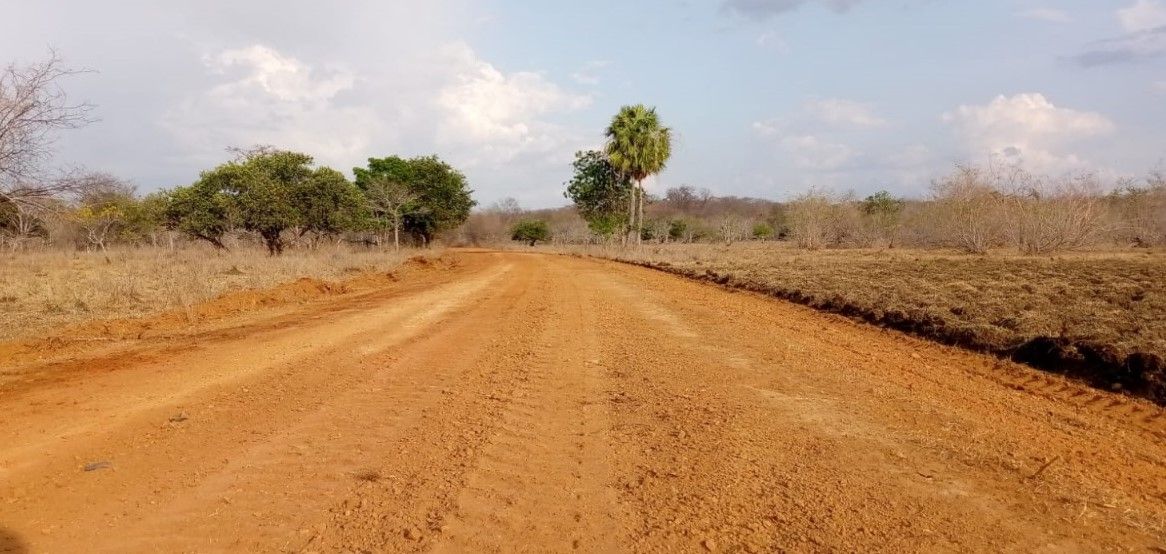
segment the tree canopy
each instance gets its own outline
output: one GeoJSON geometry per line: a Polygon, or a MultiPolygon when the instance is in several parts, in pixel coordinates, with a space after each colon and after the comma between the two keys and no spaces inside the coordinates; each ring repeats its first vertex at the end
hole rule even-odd
{"type": "Polygon", "coordinates": [[[358,190],[340,173],[329,168],[311,168],[313,158],[307,154],[263,148],[246,151],[237,159],[202,173],[197,183],[172,191],[166,217],[172,227],[223,249],[222,236],[235,227],[260,234],[270,254],[275,255],[282,253],[284,247],[283,232],[298,227],[302,234],[311,231],[323,234],[335,233],[351,226],[358,217],[362,205],[358,190]]]}
{"type": "Polygon", "coordinates": [[[565,196],[572,200],[581,217],[586,220],[590,229],[598,235],[609,236],[621,228],[624,217],[626,202],[631,190],[632,185],[628,177],[621,175],[602,152],[591,150],[578,152],[573,163],[574,175],[567,185],[565,196]]]}
{"type": "Polygon", "coordinates": [[[476,203],[472,198],[465,175],[436,156],[425,156],[405,159],[395,155],[384,158],[370,158],[366,168],[354,168],[357,186],[366,191],[376,179],[384,179],[404,184],[416,197],[403,215],[402,229],[425,244],[430,243],[435,234],[457,227],[466,220],[476,203]]]}
{"type": "Polygon", "coordinates": [[[550,240],[550,230],[546,220],[527,220],[519,221],[512,229],[512,240],[525,242],[531,246],[535,246],[537,242],[550,240]]]}
{"type": "Polygon", "coordinates": [[[637,185],[629,195],[629,228],[635,228],[637,244],[643,237],[643,211],[644,193],[643,180],[663,170],[671,155],[671,129],[662,125],[655,109],[639,104],[632,106],[624,106],[613,118],[606,131],[607,142],[605,148],[608,160],[619,173],[636,181],[637,185]]]}

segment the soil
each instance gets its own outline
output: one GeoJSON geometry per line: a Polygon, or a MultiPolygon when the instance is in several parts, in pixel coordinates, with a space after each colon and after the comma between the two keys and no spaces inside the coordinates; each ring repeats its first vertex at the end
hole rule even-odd
{"type": "Polygon", "coordinates": [[[430,265],[349,293],[298,285],[313,301],[232,312],[196,331],[122,336],[90,348],[25,345],[0,353],[0,551],[293,551],[297,552],[628,551],[1145,551],[1166,546],[1166,413],[1153,403],[1096,390],[1046,373],[755,294],[734,292],[639,267],[567,256],[463,251],[454,263],[430,265]]]}

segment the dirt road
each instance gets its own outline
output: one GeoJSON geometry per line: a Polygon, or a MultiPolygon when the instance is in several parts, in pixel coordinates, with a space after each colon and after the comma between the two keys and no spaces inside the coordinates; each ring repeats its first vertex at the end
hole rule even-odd
{"type": "Polygon", "coordinates": [[[70,552],[343,551],[585,551],[1151,551],[1166,548],[1166,415],[1156,406],[1073,385],[1050,376],[750,294],[734,293],[643,269],[606,262],[536,254],[461,252],[456,267],[417,273],[380,290],[319,300],[275,313],[258,312],[206,332],[135,341],[55,361],[9,363],[0,393],[0,551],[70,552]]]}

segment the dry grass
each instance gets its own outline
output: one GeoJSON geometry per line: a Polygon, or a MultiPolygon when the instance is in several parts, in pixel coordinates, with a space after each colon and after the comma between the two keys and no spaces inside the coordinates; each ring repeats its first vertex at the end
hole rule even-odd
{"type": "Polygon", "coordinates": [[[111,250],[107,253],[52,251],[0,255],[0,330],[0,340],[33,336],[42,330],[83,321],[141,316],[176,309],[182,309],[232,291],[267,288],[303,277],[332,281],[366,271],[388,270],[399,265],[417,251],[388,252],[341,246],[328,246],[313,250],[295,250],[275,259],[254,248],[221,253],[197,245],[173,250],[152,248],[111,250]]]}
{"type": "Polygon", "coordinates": [[[1043,368],[1082,376],[1105,388],[1117,385],[1166,401],[1162,361],[1166,356],[1166,254],[1159,252],[1097,252],[1048,257],[1031,257],[998,253],[983,257],[922,250],[828,250],[809,252],[778,243],[748,243],[730,247],[707,245],[646,246],[638,250],[594,248],[582,252],[638,263],[700,279],[783,297],[797,302],[966,347],[1007,356],[1043,368]]]}

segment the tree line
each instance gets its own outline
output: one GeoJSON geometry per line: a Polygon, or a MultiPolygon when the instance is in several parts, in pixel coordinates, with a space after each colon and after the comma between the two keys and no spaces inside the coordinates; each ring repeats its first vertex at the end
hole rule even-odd
{"type": "Polygon", "coordinates": [[[201,241],[220,249],[253,240],[264,245],[271,255],[280,255],[289,244],[314,244],[327,238],[350,240],[399,247],[403,239],[419,245],[429,245],[436,235],[462,225],[475,204],[465,175],[436,156],[371,158],[367,166],[353,169],[353,181],[335,169],[315,165],[311,155],[264,146],[232,150],[235,158],[204,172],[191,184],[140,196],[133,185],[112,175],[79,170],[55,171],[49,167],[55,133],[89,124],[92,105],[70,101],[59,82],[82,71],[67,69],[54,52],[46,61],[25,65],[11,64],[0,70],[0,245],[18,249],[35,242],[103,250],[112,244],[171,244],[182,238],[201,241]]]}
{"type": "Polygon", "coordinates": [[[661,196],[647,195],[642,181],[664,169],[671,155],[671,129],[663,125],[655,109],[638,105],[621,107],[605,131],[604,149],[577,152],[564,193],[574,208],[523,214],[514,202],[486,209],[462,234],[473,241],[488,235],[490,222],[506,221],[511,226],[511,239],[529,242],[554,241],[566,243],[721,242],[728,244],[744,240],[787,240],[804,249],[890,247],[951,248],[980,255],[994,248],[1011,248],[1033,256],[1092,246],[1147,247],[1166,245],[1166,180],[1161,172],[1153,172],[1141,183],[1128,179],[1107,190],[1094,173],[1083,173],[1056,178],[1035,175],[1015,166],[959,167],[949,175],[934,181],[926,198],[907,199],[882,190],[863,198],[816,188],[785,202],[714,196],[707,190],[686,186],[670,188],[661,196]]]}
{"type": "Polygon", "coordinates": [[[0,231],[13,246],[36,240],[104,251],[111,244],[163,245],[183,238],[207,243],[218,249],[229,249],[228,243],[260,242],[272,256],[281,254],[289,244],[313,246],[323,240],[342,240],[400,248],[402,239],[419,246],[429,245],[437,234],[460,226],[475,205],[465,175],[436,156],[405,158],[397,156],[369,159],[367,167],[354,168],[354,181],[332,168],[313,165],[312,155],[268,147],[235,150],[235,158],[200,174],[197,182],[140,196],[130,184],[109,174],[89,173],[66,177],[54,186],[54,194],[27,205],[0,199],[0,231]]]}
{"type": "MultiPolygon", "coordinates": [[[[951,249],[979,255],[993,249],[1011,249],[1027,254],[1045,254],[1090,247],[1166,247],[1166,174],[1155,172],[1140,180],[1129,179],[1105,187],[1097,176],[1087,173],[1054,178],[1034,175],[1014,167],[958,167],[949,174],[934,181],[924,197],[908,198],[881,191],[865,196],[822,189],[812,189],[785,201],[713,195],[709,189],[686,186],[672,187],[659,194],[646,194],[642,227],[634,230],[645,243],[733,243],[741,241],[784,241],[803,249],[894,247],[951,249]]],[[[574,176],[565,186],[574,205],[566,208],[530,211],[520,210],[512,201],[489,206],[474,215],[463,229],[462,241],[489,240],[491,229],[508,228],[516,221],[545,221],[548,233],[539,240],[568,244],[600,244],[625,243],[620,235],[627,229],[628,184],[622,184],[599,150],[577,153],[574,176]]]]}

